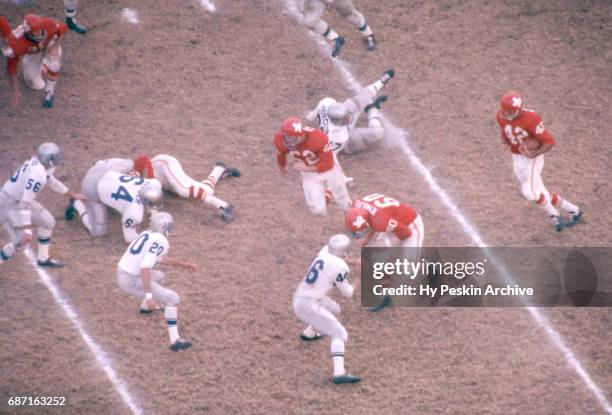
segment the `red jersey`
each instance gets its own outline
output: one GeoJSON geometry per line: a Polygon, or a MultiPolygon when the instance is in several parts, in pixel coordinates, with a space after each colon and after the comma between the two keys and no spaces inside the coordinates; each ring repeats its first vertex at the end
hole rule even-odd
{"type": "Polygon", "coordinates": [[[25,31],[22,25],[15,29],[9,37],[7,46],[1,50],[7,58],[7,72],[11,75],[16,75],[20,57],[26,54],[34,54],[43,51],[55,43],[68,29],[66,24],[62,23],[58,23],[49,18],[43,18],[43,27],[46,32],[46,36],[41,42],[37,43],[33,42],[25,37],[25,31]]]}
{"type": "Polygon", "coordinates": [[[369,219],[369,223],[372,229],[378,232],[390,232],[395,234],[400,240],[404,240],[411,236],[412,233],[408,227],[417,218],[417,212],[409,205],[401,203],[394,199],[380,194],[371,194],[353,202],[353,207],[367,210],[370,214],[369,219]]]}
{"type": "Polygon", "coordinates": [[[513,120],[507,120],[501,116],[501,110],[497,112],[496,117],[498,123],[501,129],[501,138],[510,144],[512,153],[517,154],[521,154],[519,148],[522,144],[524,139],[528,137],[534,138],[544,144],[555,144],[554,138],[550,135],[545,127],[541,118],[535,111],[523,109],[519,115],[513,120]]]}
{"type": "Polygon", "coordinates": [[[305,140],[293,149],[288,149],[283,140],[283,132],[279,130],[274,137],[274,143],[278,151],[277,156],[277,160],[279,167],[284,168],[286,164],[287,153],[294,158],[302,161],[308,166],[314,166],[317,173],[323,173],[332,169],[334,164],[332,146],[326,134],[320,130],[307,127],[303,127],[305,135],[305,140]]]}

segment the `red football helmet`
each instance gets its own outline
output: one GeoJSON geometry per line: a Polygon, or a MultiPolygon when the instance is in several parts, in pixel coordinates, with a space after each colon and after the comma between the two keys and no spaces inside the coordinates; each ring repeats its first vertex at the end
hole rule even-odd
{"type": "Polygon", "coordinates": [[[365,232],[369,226],[369,219],[370,215],[368,211],[364,209],[358,208],[352,208],[345,214],[345,224],[347,228],[351,231],[354,237],[360,237],[364,236],[365,232]]]}
{"type": "Polygon", "coordinates": [[[299,118],[295,117],[288,117],[283,121],[282,126],[283,141],[286,147],[290,149],[293,149],[303,142],[305,139],[305,128],[302,122],[299,118]]]}
{"type": "Polygon", "coordinates": [[[43,26],[43,20],[40,16],[33,14],[29,14],[24,17],[23,27],[25,31],[25,37],[29,40],[35,43],[38,43],[45,39],[47,35],[46,31],[43,26]]]}
{"type": "Polygon", "coordinates": [[[155,178],[153,167],[151,161],[147,155],[141,154],[134,160],[133,165],[133,169],[143,177],[149,179],[155,178]]]}
{"type": "Polygon", "coordinates": [[[523,99],[517,92],[513,91],[507,91],[502,97],[500,101],[501,111],[501,116],[508,120],[512,120],[516,118],[521,113],[523,106],[523,99]]]}

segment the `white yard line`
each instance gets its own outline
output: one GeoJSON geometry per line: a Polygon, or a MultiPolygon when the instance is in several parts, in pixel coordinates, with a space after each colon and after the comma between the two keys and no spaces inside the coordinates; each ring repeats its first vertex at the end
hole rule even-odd
{"type": "MultiPolygon", "coordinates": [[[[487,246],[476,229],[462,213],[446,192],[439,184],[431,172],[412,150],[408,145],[407,141],[408,133],[385,118],[385,127],[396,140],[399,147],[406,156],[409,163],[427,183],[431,191],[438,196],[440,200],[461,226],[464,231],[478,247],[486,248],[487,246]]],[[[551,325],[546,317],[535,307],[526,307],[535,322],[546,332],[550,340],[561,353],[571,367],[578,375],[606,411],[612,415],[612,406],[599,386],[595,383],[571,350],[565,343],[564,339],[551,325]]],[[[310,31],[304,26],[303,30],[308,30],[308,34],[319,46],[323,54],[330,58],[336,68],[344,78],[348,86],[354,93],[363,88],[341,59],[331,58],[331,48],[320,36],[310,31]]],[[[303,19],[295,0],[282,0],[286,12],[299,22],[303,19]]],[[[509,282],[514,279],[497,260],[493,258],[492,262],[497,266],[509,282]]]]}
{"type": "Polygon", "coordinates": [[[217,10],[212,0],[200,0],[201,4],[202,7],[212,14],[216,14],[217,12],[217,10]]]}
{"type": "Polygon", "coordinates": [[[30,248],[26,248],[24,254],[37,273],[40,279],[45,285],[51,293],[56,303],[62,310],[66,316],[74,325],[96,360],[98,364],[103,370],[113,386],[124,402],[129,408],[133,414],[142,414],[143,412],[133,395],[131,395],[125,383],[116,373],[108,356],[85,329],[78,315],[67,298],[64,295],[57,286],[50,275],[43,269],[37,266],[36,259],[30,248]]]}
{"type": "Polygon", "coordinates": [[[138,24],[139,22],[138,14],[137,10],[129,8],[125,8],[121,10],[121,15],[123,19],[129,23],[134,24],[138,24]]]}

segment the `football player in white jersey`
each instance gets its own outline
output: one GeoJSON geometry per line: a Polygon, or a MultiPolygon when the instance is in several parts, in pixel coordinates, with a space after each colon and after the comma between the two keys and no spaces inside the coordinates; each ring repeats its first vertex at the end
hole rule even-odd
{"type": "Polygon", "coordinates": [[[354,96],[341,103],[330,97],[325,98],[318,103],[317,107],[305,117],[309,122],[317,125],[327,134],[336,154],[343,152],[350,154],[362,151],[382,140],[384,136],[384,129],[382,123],[382,116],[379,110],[382,103],[386,100],[388,96],[381,96],[377,98],[378,93],[382,90],[388,81],[393,78],[395,73],[393,69],[389,69],[375,82],[363,88],[354,96]],[[367,114],[368,127],[355,127],[362,110],[367,114]]]}
{"type": "Polygon", "coordinates": [[[38,239],[38,265],[41,266],[58,268],[64,266],[61,262],[51,258],[49,254],[49,246],[55,222],[54,217],[39,203],[35,200],[37,196],[47,184],[55,192],[66,195],[73,199],[84,200],[85,196],[79,193],[70,191],[63,183],[54,177],[55,166],[61,161],[61,150],[55,143],[43,143],[38,147],[37,154],[25,162],[3,186],[0,192],[0,225],[4,224],[10,235],[11,241],[0,250],[0,265],[7,260],[17,251],[32,240],[32,228],[36,227],[38,239]]]}
{"type": "Polygon", "coordinates": [[[301,339],[306,341],[320,339],[322,334],[331,337],[331,353],[333,364],[333,373],[332,382],[336,384],[360,382],[361,378],[346,373],[344,366],[344,352],[348,334],[346,330],[337,318],[341,310],[340,306],[326,294],[333,287],[337,287],[345,297],[352,297],[355,289],[348,281],[349,267],[346,262],[356,265],[360,265],[360,260],[346,257],[350,249],[351,239],[342,233],[331,237],[327,245],[323,247],[313,261],[307,274],[298,286],[293,298],[293,309],[298,318],[309,325],[301,334],[301,339]]]}
{"type": "Polygon", "coordinates": [[[129,246],[119,262],[117,270],[117,279],[119,287],[127,293],[143,299],[140,309],[142,313],[149,313],[159,308],[158,303],[164,306],[164,311],[170,342],[170,350],[175,351],[188,348],[193,344],[188,340],[184,339],[179,336],[177,321],[178,309],[180,298],[176,292],[160,285],[164,279],[164,273],[153,269],[159,264],[176,267],[181,267],[195,273],[197,270],[195,265],[168,257],[169,245],[167,238],[173,225],[173,217],[167,212],[158,212],[152,216],[150,223],[150,229],[143,232],[129,246]]]}
{"type": "MultiPolygon", "coordinates": [[[[148,180],[135,175],[122,173],[132,166],[131,160],[115,159],[109,159],[97,163],[89,170],[82,183],[82,190],[87,196],[88,202],[84,208],[75,202],[74,207],[80,214],[82,222],[92,236],[101,236],[107,233],[107,206],[121,213],[124,239],[129,244],[138,237],[137,227],[144,219],[145,211],[153,212],[161,206],[163,195],[160,183],[155,179],[148,180]]],[[[66,212],[67,219],[71,215],[70,210],[74,208],[69,206],[66,212]]]]}

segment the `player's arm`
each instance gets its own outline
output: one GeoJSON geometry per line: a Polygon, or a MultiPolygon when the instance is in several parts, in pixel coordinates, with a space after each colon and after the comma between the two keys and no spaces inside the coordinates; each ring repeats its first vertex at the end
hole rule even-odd
{"type": "Polygon", "coordinates": [[[183,268],[192,272],[196,272],[198,270],[197,269],[196,265],[191,263],[182,261],[172,258],[165,256],[161,259],[160,264],[163,265],[174,267],[178,267],[183,268]]]}
{"type": "Polygon", "coordinates": [[[550,134],[544,125],[543,121],[538,116],[534,122],[527,129],[530,135],[542,143],[542,144],[538,150],[530,152],[525,152],[524,155],[530,158],[534,158],[539,156],[551,150],[555,146],[556,142],[554,138],[550,134]]]}
{"type": "Polygon", "coordinates": [[[367,245],[371,240],[376,232],[372,227],[369,227],[367,232],[365,236],[360,240],[359,244],[358,244],[360,248],[367,246],[367,245]]]}
{"type": "Polygon", "coordinates": [[[57,193],[65,195],[72,199],[79,200],[86,200],[86,198],[83,194],[76,192],[70,190],[69,188],[53,175],[53,172],[48,172],[47,177],[47,183],[49,187],[52,190],[57,193]]]}
{"type": "Polygon", "coordinates": [[[277,132],[274,137],[274,143],[277,150],[276,157],[279,168],[281,175],[285,175],[287,170],[286,171],[287,159],[288,149],[283,145],[282,140],[282,132],[277,132]]]}
{"type": "Polygon", "coordinates": [[[412,232],[406,224],[398,221],[394,222],[397,223],[395,226],[393,221],[396,221],[392,219],[392,220],[389,221],[388,227],[400,240],[404,240],[412,236],[412,232]]]}
{"type": "Polygon", "coordinates": [[[153,310],[157,308],[157,305],[155,301],[152,296],[151,279],[151,269],[146,267],[142,267],[140,273],[143,283],[143,287],[145,294],[145,299],[147,306],[149,310],[153,310]]]}
{"type": "Polygon", "coordinates": [[[305,116],[305,120],[313,126],[319,127],[318,124],[317,119],[318,121],[318,107],[317,107],[308,114],[305,116]]]}
{"type": "Polygon", "coordinates": [[[334,285],[339,289],[341,293],[344,297],[349,298],[353,296],[355,289],[348,280],[348,274],[349,272],[348,267],[345,269],[339,269],[335,280],[334,285]]]}
{"type": "Polygon", "coordinates": [[[138,220],[132,215],[128,214],[124,214],[122,217],[122,225],[123,235],[127,244],[131,243],[138,238],[137,226],[140,224],[140,220],[138,220]]]}
{"type": "Polygon", "coordinates": [[[20,89],[17,75],[17,71],[20,59],[20,56],[16,55],[11,51],[11,55],[7,57],[7,73],[10,80],[11,88],[11,100],[10,104],[13,109],[16,109],[20,105],[22,98],[22,94],[20,89]]]}

